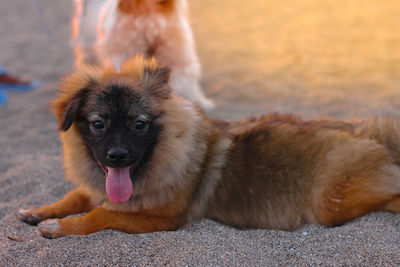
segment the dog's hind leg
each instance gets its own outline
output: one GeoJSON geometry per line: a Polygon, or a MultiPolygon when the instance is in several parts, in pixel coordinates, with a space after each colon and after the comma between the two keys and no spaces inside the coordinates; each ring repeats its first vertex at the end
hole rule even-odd
{"type": "Polygon", "coordinates": [[[392,118],[384,117],[376,117],[360,122],[354,130],[354,136],[374,140],[380,144],[385,146],[388,150],[395,163],[400,166],[400,118],[396,117],[392,118]]]}
{"type": "Polygon", "coordinates": [[[316,216],[319,223],[332,226],[340,225],[350,220],[374,211],[382,210],[400,213],[400,168],[392,163],[381,167],[375,171],[365,171],[350,173],[343,179],[338,179],[339,182],[335,182],[331,184],[324,190],[320,208],[316,216]]]}
{"type": "Polygon", "coordinates": [[[209,99],[205,95],[200,85],[201,68],[195,49],[193,36],[189,25],[186,20],[181,20],[182,24],[169,26],[164,33],[157,39],[157,43],[154,48],[154,56],[160,65],[169,67],[172,71],[170,81],[172,88],[180,95],[195,101],[203,107],[204,109],[209,111],[215,108],[215,104],[209,99]]]}
{"type": "Polygon", "coordinates": [[[94,208],[88,196],[84,193],[82,189],[78,188],[67,193],[65,197],[61,200],[50,205],[35,209],[23,210],[19,210],[18,214],[18,218],[23,221],[29,224],[35,225],[44,220],[52,218],[62,218],[69,215],[89,211],[94,208]]]}
{"type": "Polygon", "coordinates": [[[384,206],[384,210],[391,211],[391,212],[400,213],[400,194],[394,197],[384,206]]]}

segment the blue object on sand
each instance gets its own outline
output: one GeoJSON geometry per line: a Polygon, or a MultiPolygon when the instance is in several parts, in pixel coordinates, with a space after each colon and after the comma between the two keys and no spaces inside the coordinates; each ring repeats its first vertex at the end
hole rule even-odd
{"type": "Polygon", "coordinates": [[[42,84],[38,81],[35,80],[30,82],[21,84],[14,84],[4,83],[0,82],[0,90],[19,91],[25,91],[32,90],[40,86],[42,84]]]}
{"type": "Polygon", "coordinates": [[[38,81],[24,81],[19,79],[15,77],[10,76],[6,71],[5,69],[0,67],[0,90],[21,91],[26,91],[34,89],[40,86],[42,84],[38,81]],[[7,76],[7,79],[2,79],[2,76],[7,76]]]}
{"type": "Polygon", "coordinates": [[[42,84],[38,81],[25,81],[7,74],[6,70],[5,69],[0,67],[0,106],[4,105],[7,101],[8,97],[7,98],[6,90],[11,91],[26,91],[34,89],[40,86],[42,84]]]}
{"type": "Polygon", "coordinates": [[[0,106],[4,105],[7,101],[8,99],[6,92],[0,90],[0,106]]]}

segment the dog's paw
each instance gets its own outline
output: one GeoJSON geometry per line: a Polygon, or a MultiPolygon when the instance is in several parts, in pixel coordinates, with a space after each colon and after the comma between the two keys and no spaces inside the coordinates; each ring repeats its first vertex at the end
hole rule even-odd
{"type": "Polygon", "coordinates": [[[207,98],[202,98],[204,99],[199,100],[199,103],[204,110],[209,111],[213,111],[211,110],[215,109],[215,105],[213,101],[212,101],[207,98]]]}
{"type": "Polygon", "coordinates": [[[42,222],[38,224],[39,231],[42,236],[49,239],[52,239],[64,236],[60,231],[60,224],[58,219],[50,219],[42,222]]]}
{"type": "Polygon", "coordinates": [[[24,222],[32,225],[36,225],[42,221],[44,219],[40,218],[42,217],[40,213],[36,213],[32,210],[19,210],[17,215],[18,219],[24,222]]]}

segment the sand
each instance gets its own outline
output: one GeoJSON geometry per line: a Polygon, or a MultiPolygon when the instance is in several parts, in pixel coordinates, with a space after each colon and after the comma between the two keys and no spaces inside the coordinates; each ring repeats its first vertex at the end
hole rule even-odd
{"type": "MultiPolygon", "coordinates": [[[[135,235],[109,230],[85,236],[73,236],[52,240],[42,238],[35,227],[24,224],[16,219],[17,210],[45,205],[58,200],[73,186],[64,180],[61,164],[61,151],[55,118],[49,112],[48,103],[55,96],[58,80],[63,74],[72,70],[72,58],[69,46],[69,21],[71,14],[71,2],[66,0],[40,0],[42,17],[38,17],[33,2],[25,0],[0,1],[0,64],[13,73],[40,80],[43,86],[31,92],[10,92],[8,105],[0,107],[0,266],[37,266],[60,265],[106,266],[119,265],[221,266],[354,265],[379,265],[394,266],[400,264],[400,215],[382,212],[369,214],[339,227],[331,228],[315,225],[307,225],[293,232],[262,230],[239,230],[205,219],[189,225],[177,231],[135,235]]],[[[377,114],[398,115],[400,110],[400,24],[398,18],[400,2],[396,0],[379,1],[365,0],[300,0],[290,1],[252,0],[244,7],[241,0],[191,1],[191,20],[203,69],[202,83],[208,95],[216,101],[218,108],[211,115],[227,120],[238,119],[269,112],[296,113],[308,119],[319,117],[334,117],[342,119],[358,119],[377,114]]]]}

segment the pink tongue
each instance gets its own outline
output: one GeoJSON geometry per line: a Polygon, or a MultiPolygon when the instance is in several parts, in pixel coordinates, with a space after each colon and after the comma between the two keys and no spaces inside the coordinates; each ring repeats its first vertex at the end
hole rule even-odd
{"type": "Polygon", "coordinates": [[[128,201],[132,193],[132,185],[129,172],[130,167],[122,168],[113,168],[107,167],[108,173],[106,179],[106,191],[109,198],[112,202],[116,203],[120,203],[128,201]]]}

